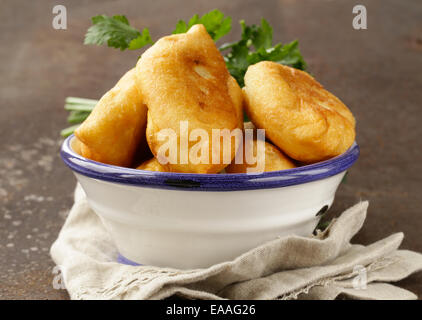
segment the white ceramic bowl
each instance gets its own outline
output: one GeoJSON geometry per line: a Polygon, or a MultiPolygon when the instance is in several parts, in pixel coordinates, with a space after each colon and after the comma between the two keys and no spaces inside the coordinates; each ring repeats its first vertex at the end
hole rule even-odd
{"type": "Polygon", "coordinates": [[[151,265],[184,269],[193,268],[204,268],[214,264],[233,259],[246,251],[275,238],[291,234],[303,236],[310,236],[324,212],[331,206],[337,189],[346,171],[358,159],[359,149],[356,143],[344,154],[326,161],[293,169],[255,174],[186,174],[144,171],[108,165],[87,159],[74,152],[71,147],[73,136],[69,136],[63,143],[61,153],[63,160],[73,171],[85,192],[92,209],[97,213],[112,236],[121,255],[119,259],[122,263],[151,265]]]}

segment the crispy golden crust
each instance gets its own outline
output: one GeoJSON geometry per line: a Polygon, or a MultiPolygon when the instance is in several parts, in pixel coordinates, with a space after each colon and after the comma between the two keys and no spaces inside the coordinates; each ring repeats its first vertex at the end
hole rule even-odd
{"type": "Polygon", "coordinates": [[[76,137],[72,140],[72,148],[75,152],[84,157],[92,160],[99,161],[101,161],[98,159],[101,159],[100,155],[99,155],[94,152],[89,148],[82,142],[76,137]]]}
{"type": "MultiPolygon", "coordinates": [[[[232,163],[225,169],[226,173],[248,173],[247,169],[249,168],[249,172],[263,172],[283,170],[294,168],[296,167],[294,163],[285,155],[273,145],[267,142],[260,140],[253,139],[253,155],[258,156],[257,152],[263,149],[262,144],[265,149],[265,164],[264,168],[259,168],[256,162],[251,164],[247,163],[246,159],[245,154],[244,155],[242,163],[236,164],[234,159],[232,163]],[[261,144],[261,148],[257,147],[261,144]]],[[[243,148],[244,153],[245,152],[245,148],[243,148]]]]}
{"type": "MultiPolygon", "coordinates": [[[[216,173],[222,170],[227,164],[212,164],[211,155],[214,148],[211,137],[212,129],[226,129],[231,130],[241,127],[239,112],[242,102],[242,95],[230,76],[222,56],[205,29],[203,25],[195,25],[187,33],[168,36],[161,39],[143,54],[136,67],[138,84],[145,102],[148,107],[147,139],[150,149],[157,158],[158,149],[167,141],[159,141],[157,135],[161,130],[170,129],[177,133],[178,147],[180,143],[180,132],[179,127],[181,121],[188,121],[189,134],[195,129],[204,129],[209,134],[209,143],[208,147],[210,158],[209,164],[195,164],[190,161],[186,164],[182,164],[179,157],[176,164],[166,164],[166,170],[175,172],[216,173]]],[[[231,160],[235,156],[236,147],[233,145],[231,149],[231,160]]],[[[188,148],[189,152],[197,141],[189,142],[188,148]]]]}
{"type": "Polygon", "coordinates": [[[71,147],[75,153],[76,152],[78,154],[83,156],[82,151],[83,143],[76,137],[72,140],[71,147]]]}
{"type": "Polygon", "coordinates": [[[355,119],[347,107],[336,97],[327,91],[312,77],[308,73],[272,62],[266,61],[250,66],[246,72],[244,93],[245,99],[245,108],[249,117],[257,127],[266,130],[266,136],[277,146],[293,159],[308,163],[324,160],[345,152],[353,144],[355,137],[355,119]]]}
{"type": "Polygon", "coordinates": [[[244,122],[243,107],[244,102],[243,93],[242,89],[239,86],[236,80],[231,75],[228,80],[228,86],[229,94],[234,104],[236,111],[238,122],[238,127],[242,129],[243,129],[244,122]]]}
{"type": "Polygon", "coordinates": [[[114,87],[105,94],[99,101],[90,115],[75,132],[76,136],[80,139],[83,144],[81,151],[83,156],[99,162],[121,166],[130,166],[137,147],[145,137],[147,109],[142,101],[140,93],[136,85],[135,76],[135,68],[125,74],[114,87]]]}
{"type": "Polygon", "coordinates": [[[139,166],[136,169],[151,171],[165,172],[166,170],[164,166],[163,167],[155,157],[144,162],[139,166]]]}

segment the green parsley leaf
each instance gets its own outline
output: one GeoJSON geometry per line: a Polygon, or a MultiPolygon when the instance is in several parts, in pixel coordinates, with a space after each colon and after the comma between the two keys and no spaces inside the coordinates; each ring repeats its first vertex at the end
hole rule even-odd
{"type": "Polygon", "coordinates": [[[193,25],[199,24],[203,24],[207,31],[215,42],[231,31],[231,17],[225,17],[221,11],[214,9],[200,17],[196,14],[190,19],[188,23],[182,20],[179,20],[173,33],[173,34],[184,33],[188,31],[193,25]]]}
{"type": "Polygon", "coordinates": [[[239,43],[231,47],[231,52],[224,56],[227,68],[230,73],[237,81],[241,87],[244,85],[243,79],[246,71],[249,65],[248,58],[249,54],[249,50],[247,46],[243,42],[239,42],[239,43]]]}
{"type": "Polygon", "coordinates": [[[224,44],[220,47],[220,51],[231,50],[224,56],[227,67],[232,76],[236,78],[240,86],[244,86],[244,76],[248,67],[261,61],[273,61],[282,64],[291,66],[298,69],[305,70],[306,64],[298,48],[298,41],[294,41],[284,46],[280,43],[273,46],[272,42],[273,34],[272,28],[266,20],[262,18],[260,26],[255,25],[247,26],[243,20],[240,22],[242,29],[241,39],[237,42],[233,43],[224,44]]]}
{"type": "Polygon", "coordinates": [[[258,51],[261,47],[266,49],[272,47],[272,29],[268,22],[264,18],[261,21],[261,26],[252,25],[248,27],[242,19],[240,22],[242,29],[242,39],[249,40],[248,47],[251,43],[258,51]]]}
{"type": "Polygon", "coordinates": [[[304,70],[306,70],[307,65],[304,59],[299,50],[298,45],[299,44],[297,40],[295,40],[290,43],[283,46],[281,49],[280,57],[274,58],[276,59],[272,60],[282,64],[288,65],[297,69],[304,70]]]}
{"type": "Polygon", "coordinates": [[[179,20],[176,25],[176,26],[175,30],[173,30],[172,34],[177,34],[184,33],[188,31],[188,26],[185,21],[181,20],[179,20]]]}
{"type": "Polygon", "coordinates": [[[152,44],[153,42],[149,33],[149,31],[147,28],[143,29],[143,30],[141,35],[131,41],[128,48],[130,50],[134,50],[139,49],[148,44],[152,44]]]}
{"type": "Polygon", "coordinates": [[[89,28],[85,36],[84,44],[89,44],[102,45],[106,43],[110,47],[119,48],[120,50],[131,49],[138,49],[147,44],[151,44],[152,41],[149,35],[149,31],[145,28],[142,33],[130,26],[129,22],[124,15],[116,15],[112,17],[109,17],[105,15],[99,15],[92,18],[93,25],[89,28]]]}

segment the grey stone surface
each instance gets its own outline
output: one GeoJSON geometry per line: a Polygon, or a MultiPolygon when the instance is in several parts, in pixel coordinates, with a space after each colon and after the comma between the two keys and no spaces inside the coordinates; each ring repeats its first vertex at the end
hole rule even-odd
{"type": "MultiPolygon", "coordinates": [[[[117,81],[122,74],[135,64],[138,52],[122,52],[108,48],[83,45],[83,36],[90,23],[90,17],[99,14],[126,14],[133,25],[140,28],[148,25],[154,38],[168,34],[178,19],[217,8],[232,16],[234,22],[242,19],[257,23],[261,17],[267,18],[273,26],[275,40],[282,41],[300,40],[300,47],[309,65],[309,70],[328,89],[340,97],[353,111],[357,119],[357,139],[361,147],[361,158],[351,170],[347,182],[340,187],[335,203],[329,214],[334,216],[361,199],[370,200],[369,216],[363,229],[354,240],[360,243],[370,243],[400,230],[405,233],[404,248],[422,252],[421,230],[422,226],[421,174],[422,170],[421,138],[422,100],[422,7],[420,1],[360,1],[368,8],[368,30],[355,31],[352,27],[352,11],[355,1],[291,0],[269,1],[172,1],[168,0],[142,1],[59,1],[68,9],[68,29],[64,31],[52,29],[52,8],[56,1],[19,1],[0,2],[0,289],[0,299],[68,299],[66,291],[53,289],[53,264],[47,251],[58,233],[72,202],[72,191],[76,181],[69,169],[64,166],[58,155],[60,141],[59,130],[66,126],[66,113],[63,109],[64,97],[69,96],[98,98],[117,81]]],[[[422,274],[416,274],[398,284],[422,296],[422,274]]],[[[236,23],[230,40],[234,40],[241,31],[236,23]]]]}

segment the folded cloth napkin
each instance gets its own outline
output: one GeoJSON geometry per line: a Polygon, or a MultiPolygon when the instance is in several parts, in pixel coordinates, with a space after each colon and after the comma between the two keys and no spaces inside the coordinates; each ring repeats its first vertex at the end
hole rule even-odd
{"type": "Polygon", "coordinates": [[[51,255],[54,261],[60,268],[64,284],[72,299],[161,299],[176,295],[191,299],[334,299],[339,296],[357,299],[417,299],[413,293],[389,284],[402,279],[415,272],[422,270],[422,254],[398,249],[403,239],[403,233],[398,233],[367,246],[349,244],[350,240],[361,228],[365,220],[368,202],[361,202],[343,212],[339,218],[334,220],[326,230],[310,238],[291,236],[275,239],[245,253],[232,261],[217,264],[206,269],[180,270],[150,266],[133,266],[117,263],[118,253],[110,237],[97,216],[90,208],[82,190],[79,185],[75,192],[75,202],[57,239],[52,246],[51,255]]]}

